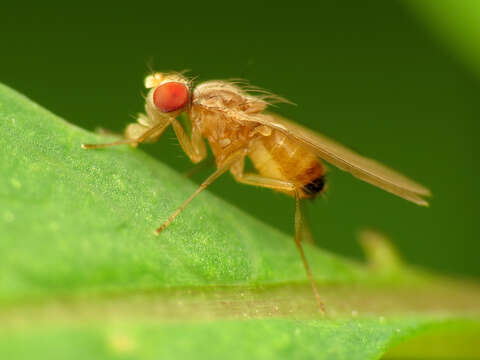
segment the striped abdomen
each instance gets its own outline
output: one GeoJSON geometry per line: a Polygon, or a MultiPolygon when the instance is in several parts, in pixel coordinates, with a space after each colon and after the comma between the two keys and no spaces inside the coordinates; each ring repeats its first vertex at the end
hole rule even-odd
{"type": "Polygon", "coordinates": [[[272,178],[288,181],[294,183],[300,191],[301,198],[312,198],[321,193],[324,188],[324,169],[318,158],[311,152],[293,139],[278,131],[272,131],[271,136],[260,137],[251,144],[251,150],[249,155],[254,165],[261,175],[272,178]]]}

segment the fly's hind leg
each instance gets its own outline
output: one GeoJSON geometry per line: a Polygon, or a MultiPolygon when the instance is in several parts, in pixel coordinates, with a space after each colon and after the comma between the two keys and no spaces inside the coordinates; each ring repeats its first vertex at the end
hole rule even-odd
{"type": "Polygon", "coordinates": [[[249,173],[244,173],[244,158],[243,158],[231,166],[231,173],[238,182],[250,185],[268,188],[294,194],[296,206],[295,217],[295,232],[294,239],[303,263],[307,276],[309,280],[319,308],[322,313],[325,313],[325,308],[315,284],[309,265],[302,246],[302,238],[306,231],[301,210],[301,200],[299,192],[295,184],[287,181],[265,177],[259,174],[249,173]]]}
{"type": "Polygon", "coordinates": [[[296,186],[292,183],[287,181],[271,178],[265,177],[259,174],[251,173],[244,173],[244,158],[241,159],[233,164],[230,170],[235,180],[241,183],[249,185],[262,187],[285,192],[290,193],[295,192],[296,186]]]}
{"type": "Polygon", "coordinates": [[[304,265],[305,270],[310,281],[314,295],[317,301],[319,308],[322,313],[325,313],[325,308],[315,284],[308,262],[304,253],[303,247],[301,242],[302,240],[302,234],[304,234],[305,228],[303,224],[304,221],[301,210],[301,200],[298,192],[296,189],[295,194],[296,209],[295,212],[295,241],[304,265]]]}
{"type": "MultiPolygon", "coordinates": [[[[306,216],[304,215],[305,211],[304,212],[305,208],[306,207],[302,206],[301,210],[302,212],[302,240],[312,245],[316,245],[315,244],[314,238],[311,231],[311,228],[306,216]]],[[[305,203],[301,201],[301,205],[306,205],[305,204],[305,203]]]]}

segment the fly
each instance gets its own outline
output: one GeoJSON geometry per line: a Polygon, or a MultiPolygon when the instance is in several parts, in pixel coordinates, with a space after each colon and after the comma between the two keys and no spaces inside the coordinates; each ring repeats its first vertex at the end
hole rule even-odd
{"type": "Polygon", "coordinates": [[[302,246],[303,220],[300,204],[301,200],[316,197],[325,190],[325,169],[321,160],[326,161],[362,180],[421,206],[429,206],[424,198],[432,195],[427,188],[388,168],[373,160],[364,157],[336,142],[276,114],[266,111],[269,104],[283,99],[257,89],[247,89],[233,81],[207,81],[196,86],[180,73],[156,73],[145,78],[145,86],[149,91],[146,99],[145,114],[140,114],[136,122],[127,126],[123,139],[111,143],[99,144],[82,144],[83,149],[93,149],[128,144],[134,147],[141,143],[157,141],[168,126],[172,126],[183,150],[194,164],[205,159],[207,155],[206,138],[215,158],[216,169],[198,188],[154,233],[159,234],[168,226],[197,195],[228,170],[239,183],[272,189],[294,197],[296,210],[295,217],[294,238],[320,310],[324,312],[325,308],[315,284],[302,246]],[[191,123],[191,135],[187,134],[177,117],[186,112],[191,123]],[[258,172],[244,172],[244,162],[248,156],[258,172]]]}

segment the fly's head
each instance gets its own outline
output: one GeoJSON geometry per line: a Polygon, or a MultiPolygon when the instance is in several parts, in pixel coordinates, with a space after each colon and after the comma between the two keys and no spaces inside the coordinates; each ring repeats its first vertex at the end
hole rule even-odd
{"type": "Polygon", "coordinates": [[[147,76],[145,80],[145,87],[150,90],[146,98],[147,106],[151,109],[158,115],[162,116],[175,117],[186,110],[190,106],[191,100],[191,85],[190,81],[179,73],[155,73],[155,74],[147,76]]]}

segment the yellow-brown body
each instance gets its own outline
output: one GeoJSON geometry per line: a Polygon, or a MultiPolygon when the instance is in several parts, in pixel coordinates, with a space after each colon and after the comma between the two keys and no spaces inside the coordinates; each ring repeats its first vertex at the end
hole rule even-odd
{"type": "Polygon", "coordinates": [[[431,195],[429,190],[373,160],[363,157],[336,142],[276,115],[264,112],[270,102],[284,100],[260,89],[244,86],[234,81],[210,81],[202,83],[194,88],[189,80],[179,73],[155,73],[145,78],[145,87],[150,90],[146,97],[145,114],[139,114],[137,122],[128,126],[125,132],[125,138],[106,144],[82,144],[84,149],[93,149],[125,144],[136,146],[141,143],[156,141],[168,126],[172,126],[182,148],[192,162],[197,163],[207,158],[207,151],[204,139],[208,141],[215,157],[217,168],[197,189],[154,233],[158,234],[163,231],[199,193],[228,170],[239,183],[267,188],[286,193],[295,197],[295,241],[320,310],[326,312],[317,289],[301,244],[305,232],[300,203],[301,198],[312,198],[322,192],[325,186],[324,169],[319,157],[351,173],[358,178],[415,203],[426,207],[429,203],[422,197],[431,195]],[[188,113],[192,126],[191,133],[187,134],[177,117],[184,112],[188,113]],[[258,173],[245,173],[244,161],[247,156],[251,159],[258,173]]]}
{"type": "MultiPolygon", "coordinates": [[[[296,141],[277,130],[266,128],[262,125],[247,123],[231,118],[226,114],[213,110],[209,110],[204,106],[193,105],[190,112],[192,124],[208,141],[216,160],[217,166],[221,166],[222,162],[236,152],[244,150],[245,156],[249,157],[260,175],[269,178],[287,181],[296,185],[301,198],[312,198],[319,194],[324,188],[324,168],[317,156],[296,141]]],[[[284,191],[290,195],[295,195],[289,191],[284,191]]]]}
{"type": "Polygon", "coordinates": [[[322,164],[316,156],[293,140],[281,132],[274,130],[270,136],[259,137],[251,143],[250,150],[248,155],[251,159],[255,167],[261,175],[291,182],[297,185],[300,190],[300,196],[304,198],[312,198],[321,193],[324,188],[324,168],[322,164]]]}

